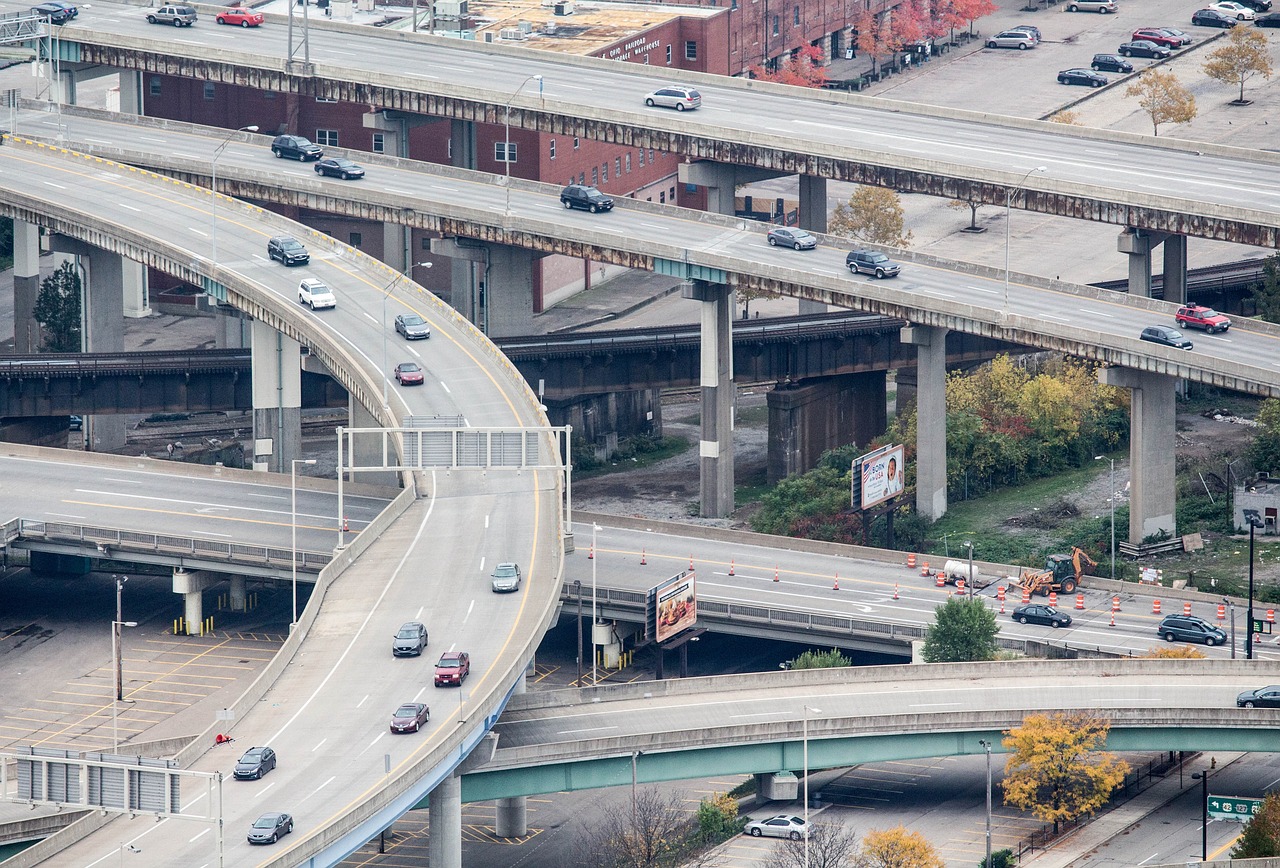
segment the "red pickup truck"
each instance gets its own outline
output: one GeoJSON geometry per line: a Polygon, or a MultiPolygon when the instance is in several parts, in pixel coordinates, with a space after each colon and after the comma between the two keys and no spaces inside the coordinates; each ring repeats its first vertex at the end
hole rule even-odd
{"type": "Polygon", "coordinates": [[[460,686],[469,673],[470,667],[469,653],[465,652],[445,652],[436,665],[434,679],[434,686],[439,687],[449,685],[455,685],[460,686]]]}

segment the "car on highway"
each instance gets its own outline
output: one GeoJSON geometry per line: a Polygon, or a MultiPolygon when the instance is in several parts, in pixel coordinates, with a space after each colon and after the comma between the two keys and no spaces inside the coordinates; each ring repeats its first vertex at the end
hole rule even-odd
{"type": "Polygon", "coordinates": [[[337,177],[344,180],[358,179],[364,177],[365,173],[364,169],[350,159],[344,158],[330,157],[320,159],[315,163],[314,170],[317,174],[326,177],[337,177]]]}
{"type": "Polygon", "coordinates": [[[1038,44],[1036,38],[1025,31],[1015,30],[1006,30],[986,39],[986,48],[1015,48],[1021,50],[1033,48],[1038,44]]]}
{"type": "Polygon", "coordinates": [[[1198,328],[1210,333],[1228,331],[1232,323],[1230,318],[1209,307],[1192,304],[1181,306],[1175,314],[1176,325],[1186,328],[1198,328]]]}
{"type": "Polygon", "coordinates": [[[660,88],[646,95],[644,99],[646,105],[650,107],[654,106],[672,108],[678,111],[695,110],[701,106],[701,96],[699,91],[691,86],[673,85],[660,88]]]}
{"type": "Polygon", "coordinates": [[[425,377],[423,369],[419,364],[410,361],[397,364],[394,371],[395,380],[402,386],[421,385],[425,384],[425,377]]]}
{"type": "Polygon", "coordinates": [[[244,780],[258,780],[277,767],[277,755],[271,747],[265,746],[257,746],[249,748],[236,763],[233,774],[235,779],[244,780]]]}
{"type": "Polygon", "coordinates": [[[1173,49],[1180,48],[1189,41],[1189,36],[1184,40],[1183,35],[1179,35],[1161,28],[1148,27],[1135,29],[1130,36],[1131,40],[1144,40],[1173,49]]]}
{"type": "Polygon", "coordinates": [[[400,314],[395,317],[394,325],[396,332],[408,340],[428,339],[432,336],[430,328],[422,317],[416,314],[400,314]]]}
{"type": "Polygon", "coordinates": [[[430,711],[428,706],[422,703],[404,703],[393,714],[390,726],[390,732],[397,733],[418,732],[422,724],[428,722],[430,718],[430,711]]]}
{"type": "Polygon", "coordinates": [[[50,2],[40,4],[30,8],[31,13],[47,20],[52,24],[61,25],[71,21],[78,13],[76,7],[67,4],[50,2]]]}
{"type": "Polygon", "coordinates": [[[1110,14],[1116,12],[1118,8],[1114,0],[1071,0],[1065,9],[1069,12],[1096,12],[1102,14],[1110,14]]]}
{"type": "Polygon", "coordinates": [[[224,9],[216,14],[216,22],[221,25],[239,26],[245,28],[256,27],[264,23],[266,17],[261,13],[247,7],[236,6],[224,9]]]}
{"type": "Polygon", "coordinates": [[[571,184],[561,189],[560,200],[562,205],[566,210],[577,209],[586,210],[592,213],[612,210],[615,201],[601,192],[594,186],[575,184],[571,184]]]}
{"type": "Polygon", "coordinates": [[[393,637],[393,656],[419,656],[428,643],[428,631],[423,623],[417,621],[405,622],[393,637]]]}
{"type": "Polygon", "coordinates": [[[1072,620],[1071,616],[1049,605],[1033,603],[1016,607],[1011,614],[1011,618],[1021,624],[1037,624],[1050,626],[1054,628],[1071,626],[1072,620]]]}
{"type": "Polygon", "coordinates": [[[279,838],[293,832],[293,820],[290,814],[278,812],[270,812],[261,815],[254,823],[247,835],[248,842],[252,844],[272,844],[277,842],[279,838]]]}
{"type": "Polygon", "coordinates": [[[310,259],[309,252],[303,244],[291,236],[276,236],[269,239],[267,246],[269,259],[278,261],[286,266],[290,266],[308,263],[310,259]]]}
{"type": "Polygon", "coordinates": [[[881,279],[899,276],[901,268],[899,264],[880,251],[861,249],[852,251],[846,255],[846,266],[852,274],[865,273],[873,275],[876,279],[881,279]]]}
{"type": "Polygon", "coordinates": [[[83,420],[81,416],[77,415],[69,415],[69,422],[68,426],[70,431],[82,431],[83,427],[83,420]]]}
{"type": "Polygon", "coordinates": [[[817,237],[802,229],[785,227],[775,227],[767,232],[767,241],[770,246],[781,246],[790,247],[796,250],[802,250],[815,249],[818,243],[817,237]]]}
{"type": "Polygon", "coordinates": [[[497,564],[491,576],[491,587],[494,592],[513,592],[519,589],[522,579],[520,568],[517,564],[509,562],[497,564]]]}
{"type": "Polygon", "coordinates": [[[444,653],[436,664],[434,678],[434,686],[439,687],[449,685],[460,686],[469,674],[470,668],[470,661],[468,652],[452,651],[444,653]]]}
{"type": "Polygon", "coordinates": [[[1239,694],[1236,699],[1237,707],[1251,708],[1255,707],[1280,708],[1280,685],[1272,685],[1239,694]]]}
{"type": "Polygon", "coordinates": [[[1140,336],[1141,340],[1176,348],[1189,350],[1193,348],[1193,343],[1176,329],[1165,326],[1151,326],[1143,329],[1140,336]]]}
{"type": "Polygon", "coordinates": [[[1148,40],[1134,40],[1120,44],[1118,51],[1123,57],[1144,57],[1156,59],[1165,59],[1171,55],[1172,50],[1166,46],[1160,45],[1148,40]]]}
{"type": "Polygon", "coordinates": [[[1220,628],[1211,625],[1198,617],[1186,615],[1166,615],[1156,628],[1157,634],[1169,642],[1181,641],[1202,643],[1208,646],[1220,645],[1226,641],[1226,633],[1220,628]]]}
{"type": "Polygon", "coordinates": [[[1254,10],[1234,0],[1219,0],[1219,2],[1209,4],[1206,8],[1234,17],[1238,21],[1253,20],[1257,17],[1254,10]]]}
{"type": "Polygon", "coordinates": [[[1095,54],[1091,63],[1091,68],[1096,71],[1102,71],[1126,73],[1132,72],[1134,68],[1132,64],[1117,55],[1111,54],[1095,54]]]}
{"type": "Polygon", "coordinates": [[[1073,68],[1062,70],[1057,73],[1057,82],[1065,85],[1081,85],[1095,87],[1105,86],[1109,81],[1107,77],[1098,72],[1083,68],[1073,68]]]}
{"type": "Polygon", "coordinates": [[[176,27],[191,26],[199,19],[194,7],[186,5],[165,4],[151,11],[146,16],[147,22],[153,24],[171,24],[176,27]]]}
{"type": "Polygon", "coordinates": [[[765,819],[750,821],[744,826],[743,833],[756,837],[774,837],[798,840],[808,837],[808,825],[802,817],[782,814],[765,819]]]}
{"type": "Polygon", "coordinates": [[[1270,13],[1258,16],[1255,22],[1255,27],[1280,27],[1280,12],[1276,13],[1270,13]]]}
{"type": "Polygon", "coordinates": [[[284,134],[275,137],[271,146],[272,153],[278,158],[291,158],[299,161],[318,160],[323,156],[323,149],[303,136],[284,134]]]}
{"type": "Polygon", "coordinates": [[[1195,11],[1191,18],[1191,25],[1225,28],[1235,27],[1238,23],[1235,18],[1213,9],[1208,8],[1195,11]]]}
{"type": "Polygon", "coordinates": [[[309,306],[311,310],[334,308],[336,304],[336,297],[326,284],[316,278],[303,278],[299,284],[298,297],[299,303],[309,306]]]}

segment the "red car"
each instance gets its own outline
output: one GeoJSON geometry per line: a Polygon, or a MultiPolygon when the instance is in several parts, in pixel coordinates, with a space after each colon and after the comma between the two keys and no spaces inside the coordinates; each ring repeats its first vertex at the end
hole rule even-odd
{"type": "Polygon", "coordinates": [[[1218,332],[1225,332],[1231,327],[1231,319],[1211,308],[1197,305],[1185,305],[1180,307],[1175,316],[1176,324],[1181,327],[1202,329],[1209,333],[1218,332]]]}
{"type": "Polygon", "coordinates": [[[430,718],[430,712],[427,705],[420,703],[407,703],[402,705],[394,712],[390,726],[390,732],[397,733],[418,732],[422,724],[428,722],[430,718]]]}
{"type": "Polygon", "coordinates": [[[469,674],[470,667],[469,654],[465,652],[445,652],[435,667],[434,683],[436,687],[451,685],[461,686],[462,683],[469,674]]]}
{"type": "Polygon", "coordinates": [[[238,25],[245,28],[259,26],[266,20],[263,14],[247,7],[230,7],[219,12],[216,17],[217,24],[227,25],[238,25]]]}
{"type": "Polygon", "coordinates": [[[399,384],[403,386],[412,385],[420,385],[424,384],[424,372],[419,364],[412,362],[405,362],[397,365],[395,369],[395,378],[399,384]]]}
{"type": "Polygon", "coordinates": [[[1185,45],[1185,40],[1181,37],[1168,32],[1160,28],[1141,28],[1132,32],[1131,40],[1145,40],[1172,49],[1177,49],[1185,45]]]}

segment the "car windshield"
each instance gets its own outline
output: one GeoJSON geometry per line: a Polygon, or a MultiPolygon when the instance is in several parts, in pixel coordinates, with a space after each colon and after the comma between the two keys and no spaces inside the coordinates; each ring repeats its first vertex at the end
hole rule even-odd
{"type": "Polygon", "coordinates": [[[400,370],[404,373],[410,373],[417,372],[421,370],[416,363],[404,363],[400,366],[400,370]]]}
{"type": "Polygon", "coordinates": [[[414,315],[405,315],[403,319],[404,324],[409,326],[416,325],[420,325],[424,323],[424,321],[420,316],[414,315]]]}
{"type": "Polygon", "coordinates": [[[416,628],[402,628],[398,633],[397,638],[404,639],[410,639],[415,638],[419,635],[416,628]]]}
{"type": "Polygon", "coordinates": [[[417,713],[417,707],[413,705],[402,705],[395,713],[395,717],[414,717],[417,713]]]}
{"type": "Polygon", "coordinates": [[[268,815],[259,818],[254,824],[254,828],[266,829],[273,828],[277,825],[277,818],[273,815],[268,815]]]}
{"type": "Polygon", "coordinates": [[[494,577],[514,577],[516,574],[516,568],[512,565],[499,565],[495,570],[494,577]]]}
{"type": "Polygon", "coordinates": [[[282,242],[282,248],[289,250],[303,249],[303,245],[295,239],[289,239],[282,242]]]}
{"type": "Polygon", "coordinates": [[[1220,316],[1216,310],[1209,308],[1205,308],[1195,313],[1199,316],[1205,318],[1220,316]]]}
{"type": "Polygon", "coordinates": [[[255,763],[261,760],[263,753],[262,749],[252,749],[246,753],[242,759],[242,762],[251,763],[255,763]]]}
{"type": "Polygon", "coordinates": [[[447,658],[441,660],[438,665],[441,668],[460,668],[460,660],[457,658],[447,658]]]}

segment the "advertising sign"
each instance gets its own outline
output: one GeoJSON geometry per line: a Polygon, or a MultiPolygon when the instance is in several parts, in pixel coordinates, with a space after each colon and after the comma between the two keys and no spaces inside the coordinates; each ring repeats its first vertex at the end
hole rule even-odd
{"type": "Polygon", "coordinates": [[[855,462],[854,471],[860,481],[860,506],[864,509],[874,506],[902,493],[904,487],[905,471],[903,455],[905,448],[901,445],[890,445],[865,455],[855,462]]]}
{"type": "Polygon", "coordinates": [[[696,603],[696,578],[694,572],[684,571],[649,590],[647,608],[648,635],[654,642],[661,643],[687,629],[695,626],[697,618],[696,603]]]}

